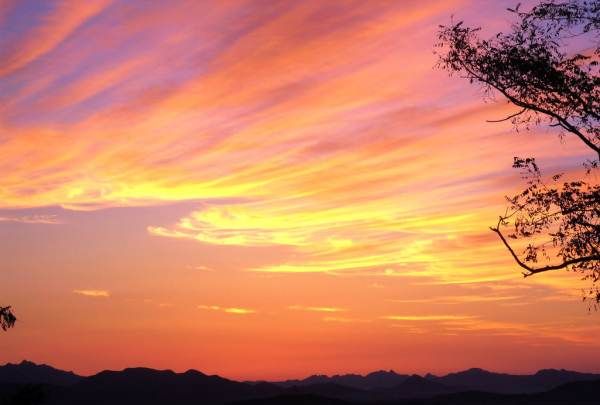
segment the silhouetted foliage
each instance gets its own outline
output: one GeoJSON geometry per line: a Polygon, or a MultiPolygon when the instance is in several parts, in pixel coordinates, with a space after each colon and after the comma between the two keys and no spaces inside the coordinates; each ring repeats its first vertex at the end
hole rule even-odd
{"type": "Polygon", "coordinates": [[[12,312],[10,306],[6,307],[0,307],[0,328],[5,331],[9,328],[13,327],[16,321],[16,318],[12,312]]]}
{"type": "Polygon", "coordinates": [[[482,85],[486,100],[498,93],[520,110],[496,122],[510,120],[517,129],[544,126],[557,128],[559,136],[574,136],[593,152],[593,157],[584,163],[583,174],[573,180],[559,174],[545,181],[534,158],[515,158],[513,167],[522,170],[528,188],[513,197],[507,197],[509,206],[496,225],[491,228],[498,236],[527,276],[547,271],[566,269],[579,272],[592,284],[585,297],[592,298],[595,305],[600,304],[600,189],[598,182],[598,170],[600,151],[600,1],[571,0],[567,1],[544,1],[525,12],[518,7],[509,10],[517,19],[508,33],[500,33],[489,39],[480,39],[479,28],[466,27],[462,21],[441,27],[438,33],[438,65],[452,74],[458,73],[473,83],[482,85]],[[522,251],[516,252],[511,243],[525,245],[522,251]],[[583,49],[574,54],[573,49],[583,49]]]}

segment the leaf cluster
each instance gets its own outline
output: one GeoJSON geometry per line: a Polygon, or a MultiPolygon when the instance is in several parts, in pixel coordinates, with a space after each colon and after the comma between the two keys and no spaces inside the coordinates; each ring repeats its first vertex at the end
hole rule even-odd
{"type": "Polygon", "coordinates": [[[518,127],[523,126],[528,129],[533,125],[546,124],[576,136],[600,157],[600,64],[600,47],[597,34],[600,23],[600,7],[598,2],[586,1],[567,3],[542,3],[528,12],[519,11],[518,7],[512,11],[519,19],[508,33],[500,33],[489,39],[480,39],[479,34],[482,29],[465,26],[463,21],[440,27],[437,44],[438,66],[450,72],[460,74],[471,82],[481,84],[487,98],[499,92],[507,101],[520,108],[518,112],[508,117],[518,127]],[[578,53],[570,50],[577,45],[566,40],[564,34],[576,27],[580,28],[578,32],[589,35],[578,41],[588,45],[578,53]]]}
{"type": "Polygon", "coordinates": [[[600,2],[591,0],[570,0],[566,1],[544,1],[524,12],[520,6],[507,10],[517,17],[508,33],[500,33],[488,39],[480,38],[481,28],[467,26],[461,21],[440,27],[436,47],[439,67],[481,86],[487,99],[500,95],[509,103],[518,107],[518,111],[498,121],[511,121],[517,130],[542,125],[559,129],[559,136],[574,136],[593,152],[593,158],[583,163],[584,173],[576,179],[564,180],[562,174],[553,175],[549,181],[545,180],[534,158],[514,158],[513,167],[522,171],[527,187],[517,195],[507,198],[508,208],[491,229],[496,233],[526,276],[548,271],[565,269],[580,272],[583,278],[591,281],[591,287],[586,294],[596,305],[600,303],[600,186],[598,182],[600,151],[600,2]],[[526,246],[521,252],[515,252],[515,245],[526,246]]]}

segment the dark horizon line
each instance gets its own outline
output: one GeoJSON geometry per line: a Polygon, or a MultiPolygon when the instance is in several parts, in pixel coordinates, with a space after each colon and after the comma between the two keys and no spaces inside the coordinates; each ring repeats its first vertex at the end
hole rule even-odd
{"type": "Polygon", "coordinates": [[[315,373],[300,377],[272,379],[239,379],[227,377],[221,374],[208,373],[194,368],[190,368],[183,371],[176,371],[169,368],[165,369],[146,366],[130,366],[120,369],[103,369],[90,374],[81,374],[71,370],[65,370],[56,366],[44,363],[37,363],[30,360],[24,359],[16,363],[9,362],[3,363],[0,367],[11,365],[16,366],[24,364],[32,364],[36,366],[43,366],[50,367],[56,370],[73,374],[79,377],[91,377],[104,372],[122,372],[126,370],[137,369],[142,369],[163,372],[171,372],[175,374],[183,374],[189,372],[198,372],[208,376],[216,376],[233,381],[241,382],[260,383],[258,382],[277,383],[291,381],[302,381],[312,377],[325,377],[329,378],[352,375],[356,376],[365,377],[371,374],[381,372],[392,373],[405,376],[412,376],[416,375],[424,378],[428,375],[439,377],[476,370],[494,374],[517,376],[532,376],[544,371],[548,371],[571,372],[583,374],[596,374],[600,375],[600,369],[595,371],[591,370],[585,371],[561,368],[541,368],[528,373],[518,373],[495,371],[479,367],[471,367],[447,372],[440,374],[429,372],[422,374],[411,372],[399,372],[393,369],[378,369],[364,374],[355,372],[351,372],[331,374],[315,373]]]}

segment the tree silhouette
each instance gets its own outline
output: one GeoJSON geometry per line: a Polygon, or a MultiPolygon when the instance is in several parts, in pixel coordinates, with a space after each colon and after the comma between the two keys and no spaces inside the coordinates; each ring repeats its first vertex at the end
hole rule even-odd
{"type": "Polygon", "coordinates": [[[559,137],[572,136],[582,142],[591,152],[591,158],[583,163],[583,171],[575,177],[558,174],[545,181],[534,158],[514,158],[513,167],[520,169],[527,182],[527,189],[512,197],[507,197],[508,208],[491,230],[497,234],[526,277],[542,272],[565,269],[579,272],[592,283],[585,296],[597,306],[600,302],[600,188],[598,182],[598,172],[600,153],[600,2],[596,0],[571,0],[562,2],[544,1],[524,12],[518,7],[509,10],[517,19],[508,33],[500,33],[490,39],[480,39],[479,28],[466,27],[462,21],[439,27],[436,53],[439,57],[438,66],[452,74],[459,74],[471,82],[483,86],[485,100],[498,95],[519,109],[514,113],[494,122],[511,121],[517,130],[540,126],[558,129],[559,137]]]}
{"type": "Polygon", "coordinates": [[[16,321],[16,318],[12,312],[11,307],[9,306],[7,307],[0,307],[0,328],[5,331],[9,328],[13,327],[16,321]]]}

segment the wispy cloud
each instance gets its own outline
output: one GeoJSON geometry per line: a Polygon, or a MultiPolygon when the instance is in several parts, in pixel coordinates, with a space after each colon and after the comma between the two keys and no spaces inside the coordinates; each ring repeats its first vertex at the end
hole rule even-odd
{"type": "Polygon", "coordinates": [[[390,299],[389,302],[404,303],[422,303],[451,304],[486,302],[496,302],[511,301],[525,298],[520,295],[481,295],[473,294],[471,295],[462,295],[458,296],[454,295],[435,297],[412,299],[390,299]]]}
{"type": "Polygon", "coordinates": [[[220,311],[225,313],[241,315],[252,314],[257,312],[256,310],[248,308],[236,307],[223,307],[215,305],[198,305],[197,308],[200,309],[205,310],[220,311]]]}
{"type": "Polygon", "coordinates": [[[23,36],[10,47],[3,52],[0,68],[0,77],[19,69],[34,61],[38,58],[51,51],[78,27],[103,9],[110,2],[107,0],[93,0],[84,2],[70,1],[64,2],[54,8],[52,12],[43,19],[41,24],[32,28],[27,34],[23,36]]]}
{"type": "Polygon", "coordinates": [[[22,216],[0,216],[0,222],[12,222],[28,224],[51,224],[49,225],[62,224],[57,215],[24,215],[22,216]]]}
{"type": "Polygon", "coordinates": [[[212,268],[207,266],[201,265],[188,265],[187,268],[190,269],[203,272],[213,272],[216,271],[212,268]]]}
{"type": "Polygon", "coordinates": [[[327,322],[342,323],[367,323],[372,321],[368,319],[353,318],[349,317],[329,316],[323,318],[323,321],[327,322]]]}
{"type": "Polygon", "coordinates": [[[388,315],[386,316],[382,316],[381,319],[397,321],[450,321],[474,319],[478,316],[470,315],[388,315]]]}
{"type": "Polygon", "coordinates": [[[242,314],[240,315],[256,313],[256,311],[252,309],[235,307],[230,307],[222,309],[224,312],[234,314],[242,314]]]}
{"type": "Polygon", "coordinates": [[[73,290],[73,293],[89,297],[98,298],[106,298],[110,297],[110,292],[106,290],[84,289],[75,289],[77,290],[73,290]]]}
{"type": "Polygon", "coordinates": [[[292,305],[294,306],[289,306],[288,309],[295,310],[314,312],[326,312],[328,313],[343,312],[347,310],[344,308],[335,307],[323,306],[312,306],[292,305]]]}

